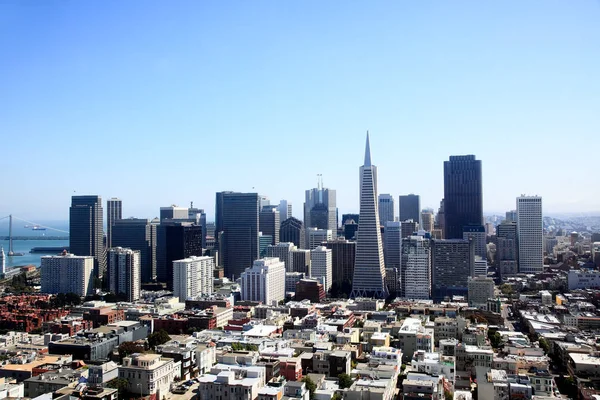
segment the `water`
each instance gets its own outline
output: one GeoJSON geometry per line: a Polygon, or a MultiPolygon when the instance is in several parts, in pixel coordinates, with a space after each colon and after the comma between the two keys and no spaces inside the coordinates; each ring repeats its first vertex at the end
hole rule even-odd
{"type": "Polygon", "coordinates": [[[30,249],[34,247],[69,247],[69,240],[38,240],[33,238],[30,240],[13,240],[13,251],[15,252],[24,253],[24,255],[11,257],[8,256],[9,244],[9,240],[0,240],[0,246],[2,246],[6,255],[6,265],[7,269],[17,266],[32,265],[39,266],[41,262],[41,256],[46,255],[56,255],[56,253],[52,254],[36,253],[29,253],[30,249]]]}

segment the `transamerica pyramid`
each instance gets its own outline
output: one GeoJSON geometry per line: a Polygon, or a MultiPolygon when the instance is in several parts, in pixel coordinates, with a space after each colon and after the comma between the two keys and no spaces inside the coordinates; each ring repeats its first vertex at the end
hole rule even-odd
{"type": "Polygon", "coordinates": [[[369,136],[367,131],[364,165],[360,169],[360,210],[355,259],[354,276],[351,297],[366,297],[385,298],[389,295],[385,282],[385,268],[378,210],[377,183],[377,167],[371,164],[369,136]]]}

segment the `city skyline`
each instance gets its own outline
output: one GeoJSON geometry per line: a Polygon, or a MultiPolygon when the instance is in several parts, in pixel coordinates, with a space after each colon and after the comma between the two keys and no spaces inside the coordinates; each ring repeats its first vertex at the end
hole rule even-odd
{"type": "Polygon", "coordinates": [[[0,168],[11,173],[11,187],[0,201],[0,216],[11,213],[33,220],[67,220],[69,199],[74,194],[120,197],[124,204],[124,217],[155,218],[161,205],[187,206],[191,200],[214,220],[214,193],[226,190],[266,194],[275,202],[285,198],[293,204],[294,216],[301,219],[304,190],[314,187],[320,173],[325,186],[336,190],[340,213],[359,211],[354,160],[360,157],[364,131],[370,130],[379,162],[381,193],[421,195],[421,206],[436,209],[443,195],[443,163],[449,156],[473,154],[483,162],[483,211],[499,214],[514,207],[514,198],[522,193],[543,196],[545,213],[599,212],[594,200],[600,193],[558,150],[568,144],[592,149],[599,145],[598,128],[600,54],[595,50],[600,35],[598,2],[537,2],[422,4],[383,2],[365,7],[357,4],[237,4],[230,8],[208,3],[148,4],[140,14],[137,4],[109,2],[103,7],[82,3],[64,7],[51,0],[36,8],[20,2],[4,2],[0,7],[5,22],[0,28],[0,49],[11,56],[0,67],[0,131],[6,134],[0,168]],[[290,165],[258,175],[256,155],[266,155],[266,141],[283,143],[299,152],[271,151],[268,156],[272,165],[290,165]],[[201,151],[192,158],[163,148],[197,142],[201,151]],[[203,170],[212,178],[202,180],[202,186],[190,185],[186,175],[175,172],[203,170]],[[119,145],[108,160],[104,145],[90,145],[95,136],[119,145]],[[420,169],[418,174],[399,174],[408,164],[420,169]],[[69,171],[69,179],[62,178],[59,171],[69,171]],[[43,191],[43,205],[37,200],[43,191]]]}

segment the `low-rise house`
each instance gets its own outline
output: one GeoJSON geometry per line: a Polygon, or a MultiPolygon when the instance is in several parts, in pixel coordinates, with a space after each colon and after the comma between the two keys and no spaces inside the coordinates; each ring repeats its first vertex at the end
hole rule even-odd
{"type": "Polygon", "coordinates": [[[176,375],[174,359],[165,358],[157,354],[135,354],[129,357],[125,357],[121,366],[119,366],[119,378],[127,380],[128,384],[128,391],[132,393],[140,393],[141,396],[147,396],[156,394],[157,398],[161,398],[169,392],[170,386],[173,382],[176,375]]]}

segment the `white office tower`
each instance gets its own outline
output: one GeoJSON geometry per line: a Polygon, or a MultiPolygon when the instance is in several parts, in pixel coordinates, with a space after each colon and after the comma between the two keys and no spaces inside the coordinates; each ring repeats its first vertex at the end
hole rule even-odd
{"type": "Polygon", "coordinates": [[[378,201],[379,221],[382,226],[385,226],[387,222],[395,220],[395,214],[394,199],[391,194],[380,194],[378,197],[378,201]]]}
{"type": "Polygon", "coordinates": [[[307,228],[306,233],[307,231],[307,239],[308,249],[311,250],[322,245],[324,243],[330,240],[332,240],[333,236],[332,230],[327,229],[307,228]]]}
{"type": "Polygon", "coordinates": [[[94,256],[77,256],[64,251],[62,255],[54,256],[45,256],[41,257],[41,292],[47,294],[70,293],[74,293],[80,296],[86,296],[93,293],[93,280],[94,260],[94,256]]]}
{"type": "Polygon", "coordinates": [[[128,302],[133,302],[140,299],[141,281],[141,254],[139,250],[133,250],[128,248],[116,247],[108,250],[107,261],[109,284],[109,290],[115,294],[121,294],[126,296],[128,302]]]}
{"type": "Polygon", "coordinates": [[[0,246],[0,275],[4,275],[6,272],[6,256],[4,250],[2,246],[0,246]]]}
{"type": "Polygon", "coordinates": [[[517,226],[519,255],[518,260],[519,268],[519,272],[524,273],[538,273],[543,272],[543,230],[542,207],[542,198],[537,196],[527,196],[523,195],[517,198],[517,226]]]}
{"type": "Polygon", "coordinates": [[[474,259],[473,267],[474,269],[471,275],[473,277],[487,277],[487,259],[481,257],[476,255],[474,259]]]}
{"type": "Polygon", "coordinates": [[[401,279],[402,297],[409,299],[431,299],[431,258],[430,241],[423,236],[419,235],[412,235],[402,241],[401,279]]]}
{"type": "Polygon", "coordinates": [[[266,305],[277,305],[280,301],[285,299],[285,283],[286,275],[284,263],[277,258],[271,258],[268,257],[254,261],[253,266],[246,269],[241,275],[241,292],[242,300],[259,301],[266,305]]]}
{"type": "Polygon", "coordinates": [[[331,289],[332,283],[332,250],[327,248],[323,245],[311,250],[311,268],[310,273],[312,278],[319,280],[323,285],[323,287],[326,293],[331,289]]]}
{"type": "Polygon", "coordinates": [[[367,135],[364,164],[360,169],[360,202],[359,225],[357,236],[355,263],[352,292],[350,297],[365,297],[386,298],[389,294],[385,282],[385,264],[384,260],[378,210],[377,191],[377,167],[371,164],[369,137],[368,132],[367,135]]]}
{"type": "Polygon", "coordinates": [[[427,232],[432,232],[434,228],[434,216],[433,211],[429,210],[423,210],[421,213],[422,229],[427,232]]]}
{"type": "Polygon", "coordinates": [[[291,203],[284,199],[285,200],[280,200],[280,202],[277,208],[280,214],[280,221],[282,222],[291,217],[292,217],[292,203],[291,203]]]}
{"type": "Polygon", "coordinates": [[[178,297],[180,302],[185,302],[186,298],[207,294],[213,294],[214,257],[202,256],[191,256],[185,259],[173,261],[173,296],[178,297]]]}
{"type": "Polygon", "coordinates": [[[385,222],[384,237],[384,257],[386,268],[400,268],[401,260],[402,233],[401,222],[397,221],[385,222]]]}
{"type": "Polygon", "coordinates": [[[294,272],[292,253],[292,251],[297,250],[297,247],[293,243],[285,242],[281,242],[276,245],[270,245],[266,247],[265,254],[266,257],[276,257],[285,264],[286,272],[294,272]]]}

